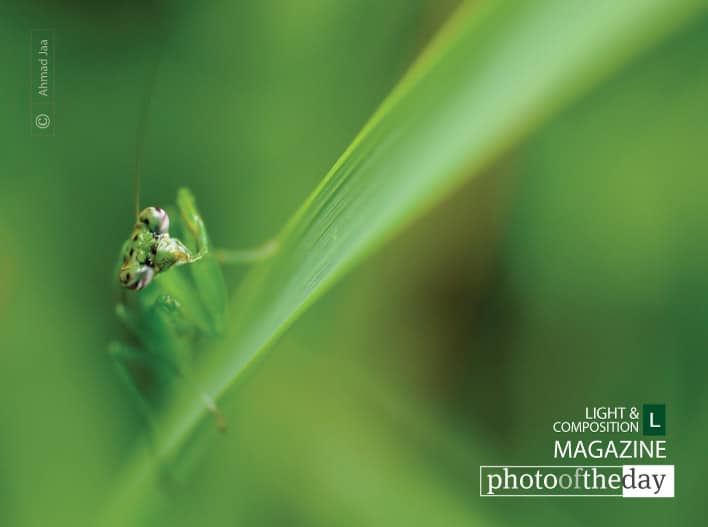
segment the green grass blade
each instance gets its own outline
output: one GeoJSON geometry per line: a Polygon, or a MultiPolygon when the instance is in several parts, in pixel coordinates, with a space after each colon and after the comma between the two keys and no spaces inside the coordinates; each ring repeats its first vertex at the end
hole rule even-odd
{"type": "MultiPolygon", "coordinates": [[[[509,2],[487,1],[463,6],[407,74],[281,233],[278,255],[251,271],[232,303],[231,333],[226,344],[212,351],[200,372],[201,382],[213,395],[222,395],[252,361],[347,270],[509,148],[518,143],[548,117],[644,49],[660,40],[701,9],[700,3],[665,0],[594,2],[550,0],[533,2],[509,2]]],[[[174,405],[155,446],[161,457],[174,457],[206,413],[200,404],[185,397],[174,405]]],[[[136,460],[136,472],[126,481],[127,486],[149,480],[136,460]]],[[[136,489],[122,489],[130,494],[140,495],[136,489]]]]}
{"type": "Polygon", "coordinates": [[[229,345],[214,355],[206,370],[207,384],[217,393],[223,392],[254,357],[286,329],[291,322],[350,267],[480,169],[527,134],[548,115],[682,21],[695,5],[667,1],[603,2],[592,4],[564,1],[485,3],[465,6],[417,62],[287,226],[282,235],[280,252],[272,261],[253,272],[234,299],[232,325],[236,329],[229,345]]]}

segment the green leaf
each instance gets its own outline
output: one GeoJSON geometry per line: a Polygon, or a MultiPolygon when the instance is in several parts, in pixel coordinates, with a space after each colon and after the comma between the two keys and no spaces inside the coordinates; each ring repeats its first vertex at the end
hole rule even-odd
{"type": "MultiPolygon", "coordinates": [[[[700,9],[700,3],[669,0],[646,0],[590,3],[570,0],[551,0],[531,2],[488,1],[464,5],[441,31],[280,234],[278,254],[252,270],[235,296],[231,308],[231,332],[226,342],[208,352],[199,373],[201,385],[216,397],[224,393],[257,356],[269,347],[297,317],[351,267],[518,142],[559,109],[636,55],[673,31],[700,9]]],[[[200,402],[186,396],[175,402],[154,445],[160,459],[178,459],[182,448],[206,413],[200,402]]],[[[139,455],[129,469],[115,507],[143,496],[156,464],[139,455]]]]}

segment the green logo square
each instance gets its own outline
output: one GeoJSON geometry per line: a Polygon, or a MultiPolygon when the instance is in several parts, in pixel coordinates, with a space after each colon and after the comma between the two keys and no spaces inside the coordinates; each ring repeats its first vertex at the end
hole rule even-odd
{"type": "Polygon", "coordinates": [[[644,404],[642,414],[642,423],[643,435],[648,436],[662,436],[666,435],[666,404],[644,404]]]}

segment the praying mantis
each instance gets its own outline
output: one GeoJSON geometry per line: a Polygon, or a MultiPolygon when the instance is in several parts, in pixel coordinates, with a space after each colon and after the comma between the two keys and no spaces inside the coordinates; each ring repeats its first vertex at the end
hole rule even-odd
{"type": "Polygon", "coordinates": [[[139,204],[142,144],[147,103],[140,126],[137,146],[135,188],[136,218],[132,232],[123,245],[114,276],[122,288],[122,298],[115,308],[116,315],[128,332],[129,342],[113,341],[109,346],[109,352],[121,377],[151,426],[154,427],[155,401],[169,389],[188,389],[201,399],[206,409],[213,414],[219,431],[225,430],[226,423],[214,400],[192,380],[191,370],[196,344],[204,338],[220,336],[225,332],[227,297],[221,265],[257,262],[271,256],[277,249],[277,242],[272,240],[254,249],[238,250],[211,250],[209,236],[191,191],[183,187],[177,191],[176,208],[147,207],[141,210],[139,204]],[[185,266],[188,272],[176,269],[185,266]]]}

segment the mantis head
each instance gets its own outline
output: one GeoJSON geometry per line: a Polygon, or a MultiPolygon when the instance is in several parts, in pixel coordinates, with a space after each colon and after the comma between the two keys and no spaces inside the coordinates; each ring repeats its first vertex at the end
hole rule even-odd
{"type": "Polygon", "coordinates": [[[168,236],[169,220],[168,214],[162,209],[158,207],[147,207],[138,214],[137,222],[130,239],[124,244],[119,279],[122,286],[134,290],[141,290],[148,285],[159,270],[155,265],[155,256],[157,251],[158,241],[161,237],[168,236]]]}

